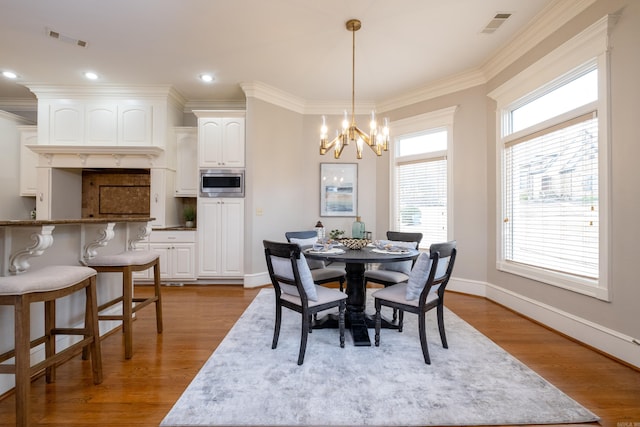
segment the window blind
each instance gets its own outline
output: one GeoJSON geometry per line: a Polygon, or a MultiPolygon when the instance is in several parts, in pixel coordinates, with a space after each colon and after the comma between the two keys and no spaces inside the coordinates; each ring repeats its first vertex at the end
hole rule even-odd
{"type": "Polygon", "coordinates": [[[504,237],[503,254],[505,260],[588,278],[599,278],[598,149],[597,113],[593,112],[506,144],[504,149],[505,189],[503,228],[504,237]]]}
{"type": "Polygon", "coordinates": [[[397,176],[397,192],[396,217],[398,222],[397,229],[404,232],[420,232],[424,235],[419,247],[428,248],[433,243],[446,241],[447,235],[447,161],[445,157],[436,157],[412,162],[398,163],[396,170],[397,176]]]}

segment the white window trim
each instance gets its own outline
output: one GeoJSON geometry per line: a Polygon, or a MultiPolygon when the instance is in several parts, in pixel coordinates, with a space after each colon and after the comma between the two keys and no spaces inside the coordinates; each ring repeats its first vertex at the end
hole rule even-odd
{"type": "Polygon", "coordinates": [[[610,53],[609,35],[618,18],[616,15],[607,15],[487,95],[497,102],[496,127],[496,213],[496,266],[498,270],[515,274],[606,301],[611,301],[609,257],[611,248],[610,196],[610,119],[609,96],[610,90],[609,51],[610,53]],[[508,262],[503,259],[502,223],[504,216],[502,191],[503,175],[503,153],[505,140],[515,137],[509,134],[507,115],[509,114],[507,107],[539,88],[559,79],[578,67],[597,61],[598,75],[599,99],[597,103],[599,135],[599,216],[600,223],[599,276],[598,281],[588,280],[580,280],[565,274],[555,273],[538,268],[508,262]]]}
{"type": "MultiPolygon", "coordinates": [[[[447,130],[447,148],[446,152],[447,164],[447,237],[450,241],[454,235],[453,212],[453,194],[454,190],[453,181],[453,131],[454,115],[458,107],[454,106],[390,122],[390,132],[396,142],[400,137],[405,137],[415,134],[422,133],[431,129],[444,128],[447,130]]],[[[393,154],[389,156],[390,186],[391,197],[389,197],[389,230],[393,230],[396,223],[395,207],[397,203],[395,166],[398,158],[395,150],[391,150],[393,154]]]]}

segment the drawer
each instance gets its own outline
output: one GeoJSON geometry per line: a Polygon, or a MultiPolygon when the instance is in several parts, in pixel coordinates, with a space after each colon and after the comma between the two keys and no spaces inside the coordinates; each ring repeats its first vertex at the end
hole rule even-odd
{"type": "Polygon", "coordinates": [[[185,243],[192,243],[196,241],[196,230],[177,231],[179,230],[155,230],[150,233],[149,239],[149,243],[166,243],[170,242],[185,243]]]}

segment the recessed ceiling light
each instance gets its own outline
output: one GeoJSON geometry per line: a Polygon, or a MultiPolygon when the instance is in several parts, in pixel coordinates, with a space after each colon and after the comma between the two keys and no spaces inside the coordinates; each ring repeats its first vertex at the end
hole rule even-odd
{"type": "Polygon", "coordinates": [[[94,72],[88,71],[84,73],[85,78],[89,79],[90,80],[96,80],[98,79],[98,75],[94,72]]]}
{"type": "Polygon", "coordinates": [[[210,74],[201,74],[199,77],[203,82],[208,83],[213,82],[214,79],[212,75],[210,74]]]}
{"type": "Polygon", "coordinates": [[[9,79],[15,79],[18,77],[17,74],[11,71],[3,71],[2,74],[5,77],[9,79]]]}

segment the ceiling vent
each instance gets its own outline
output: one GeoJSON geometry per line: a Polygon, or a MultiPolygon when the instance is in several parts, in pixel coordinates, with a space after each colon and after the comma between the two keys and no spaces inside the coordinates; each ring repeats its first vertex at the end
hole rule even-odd
{"type": "Polygon", "coordinates": [[[81,47],[85,48],[88,46],[88,42],[65,35],[51,29],[47,28],[46,31],[48,36],[54,39],[60,40],[60,41],[71,44],[81,47]]]}
{"type": "Polygon", "coordinates": [[[512,13],[497,13],[491,20],[484,28],[481,33],[487,34],[491,34],[495,32],[507,19],[511,17],[512,13]]]}

